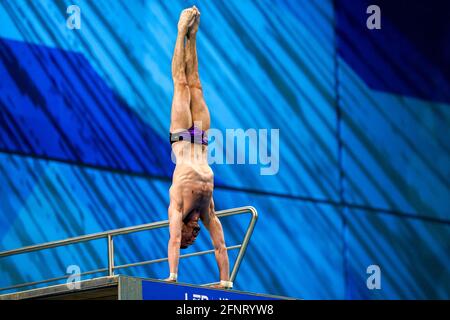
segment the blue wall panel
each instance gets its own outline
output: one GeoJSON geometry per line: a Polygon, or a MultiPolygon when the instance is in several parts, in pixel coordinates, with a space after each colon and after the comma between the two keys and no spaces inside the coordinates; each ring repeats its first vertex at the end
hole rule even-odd
{"type": "MultiPolygon", "coordinates": [[[[211,111],[212,126],[225,133],[225,129],[280,129],[279,172],[274,176],[262,176],[259,165],[213,165],[216,186],[215,199],[218,210],[252,204],[261,215],[235,285],[239,289],[311,299],[449,298],[449,275],[445,267],[449,264],[450,128],[448,43],[450,32],[449,5],[442,1],[378,1],[382,11],[382,30],[366,30],[368,0],[280,1],[76,1],[82,11],[82,29],[70,31],[66,26],[66,7],[74,2],[63,0],[28,1],[0,0],[0,250],[165,219],[172,168],[168,138],[172,86],[170,67],[180,9],[195,3],[203,13],[198,39],[200,71],[205,97],[211,111]],[[378,263],[382,269],[382,290],[368,290],[366,267],[378,263]],[[422,17],[409,27],[409,20],[422,17]]],[[[63,274],[68,265],[77,264],[85,271],[106,266],[104,241],[0,260],[0,287],[23,281],[34,281],[63,274]]],[[[166,256],[167,229],[116,238],[117,263],[127,263],[166,256]]],[[[181,261],[179,280],[196,283],[215,281],[216,268],[213,256],[181,261]]],[[[228,245],[241,240],[248,217],[223,220],[228,245]]],[[[167,276],[167,264],[162,264],[126,270],[128,274],[159,278],[167,276]]],[[[203,231],[196,245],[183,252],[211,248],[207,233],[203,231]]],[[[238,148],[237,153],[248,152],[248,148],[238,148]]],[[[237,252],[230,252],[232,262],[237,252]]]]}
{"type": "MultiPolygon", "coordinates": [[[[81,29],[72,31],[65,28],[65,1],[15,2],[5,1],[0,8],[1,14],[8,17],[0,34],[4,39],[3,72],[6,83],[2,107],[6,109],[3,121],[6,130],[14,126],[14,134],[9,133],[2,149],[136,172],[169,176],[173,167],[168,159],[170,150],[167,143],[172,87],[170,68],[178,15],[186,2],[134,2],[130,7],[119,1],[82,1],[78,3],[83,12],[81,29]],[[20,115],[24,113],[45,125],[48,131],[36,136],[28,124],[20,115]],[[34,137],[32,147],[21,142],[17,136],[34,137]],[[33,91],[38,97],[24,101],[33,91]],[[35,27],[30,29],[27,21],[32,21],[35,27]],[[23,42],[18,43],[7,40],[12,38],[23,42]],[[50,137],[46,143],[39,142],[46,137],[50,137]],[[13,69],[20,69],[22,73],[16,74],[13,69]],[[20,54],[13,53],[21,48],[20,54]]],[[[338,182],[336,128],[336,117],[334,109],[334,30],[330,22],[333,14],[331,3],[304,3],[302,10],[294,3],[281,1],[275,6],[269,2],[233,1],[201,2],[197,3],[204,11],[198,45],[200,72],[206,99],[211,111],[212,126],[225,133],[225,129],[281,129],[279,170],[275,176],[260,176],[260,165],[218,165],[215,169],[218,184],[270,192],[337,200],[338,182]],[[315,20],[321,27],[312,29],[309,20],[315,20]],[[302,139],[294,140],[288,138],[292,133],[302,139]]]]}
{"type": "Polygon", "coordinates": [[[333,206],[277,197],[251,195],[240,192],[226,192],[219,189],[214,194],[223,207],[229,207],[240,206],[251,201],[259,211],[260,216],[245,259],[249,259],[242,264],[237,281],[238,288],[258,292],[275,292],[280,295],[284,295],[307,299],[336,299],[343,298],[345,290],[344,283],[343,254],[344,250],[342,217],[337,207],[333,206]]]}
{"type": "Polygon", "coordinates": [[[340,68],[342,120],[342,128],[343,152],[342,163],[344,171],[344,196],[349,203],[393,210],[440,219],[448,219],[450,212],[449,202],[450,192],[450,142],[447,138],[450,134],[450,108],[445,104],[371,90],[343,63],[340,68]]]}
{"type": "Polygon", "coordinates": [[[405,218],[370,212],[362,210],[347,210],[348,228],[346,235],[347,248],[348,288],[348,298],[355,299],[450,299],[450,272],[448,268],[450,261],[448,253],[450,249],[450,225],[432,222],[425,222],[412,218],[405,218]],[[367,267],[371,265],[379,265],[381,272],[381,290],[367,290],[366,281],[369,276],[366,272],[367,267]]]}
{"type": "Polygon", "coordinates": [[[125,102],[112,91],[91,67],[83,55],[12,40],[0,40],[0,75],[2,82],[0,103],[1,111],[0,148],[5,151],[21,153],[50,158],[137,172],[144,172],[160,176],[169,174],[170,162],[170,149],[168,145],[159,143],[166,135],[157,134],[147,125],[127,106],[125,102]]]}
{"type": "Polygon", "coordinates": [[[411,96],[422,99],[450,103],[450,62],[449,58],[450,42],[450,22],[448,14],[449,5],[447,1],[439,0],[419,1],[397,0],[379,0],[375,2],[368,0],[335,0],[335,14],[338,49],[339,54],[366,83],[373,89],[405,96],[411,96]],[[380,8],[381,24],[381,29],[370,30],[365,26],[370,14],[365,13],[369,6],[375,4],[380,8]]]}
{"type": "MultiPolygon", "coordinates": [[[[122,227],[166,219],[169,182],[136,177],[42,160],[27,159],[21,156],[2,156],[0,164],[2,205],[4,209],[1,249],[5,249],[122,227]]],[[[236,284],[239,289],[307,298],[340,298],[343,294],[343,266],[342,219],[335,207],[273,197],[250,195],[245,192],[223,190],[219,187],[214,194],[217,210],[245,205],[250,203],[259,209],[260,217],[236,284]],[[274,240],[271,234],[278,234],[278,238],[274,240]],[[290,274],[289,281],[285,281],[286,274],[290,274]],[[293,274],[291,270],[302,270],[293,274]]],[[[28,277],[36,280],[63,275],[68,265],[77,264],[85,271],[106,267],[106,247],[103,240],[74,246],[67,252],[62,249],[53,249],[23,257],[9,258],[2,262],[2,284],[10,284],[28,277]],[[38,265],[34,260],[45,261],[46,268],[29,268],[29,264],[38,265]],[[18,267],[13,268],[15,262],[18,267]]],[[[122,264],[164,257],[166,253],[168,229],[118,237],[115,242],[117,264],[122,264]]],[[[180,281],[195,283],[214,282],[217,276],[214,257],[183,260],[180,269],[180,281]],[[211,272],[196,272],[208,268],[211,272]]],[[[228,246],[238,244],[242,241],[249,220],[248,216],[225,218],[223,222],[228,246]]],[[[143,275],[163,278],[167,273],[167,264],[156,265],[127,271],[127,274],[143,275]]],[[[182,253],[212,248],[206,231],[203,231],[195,245],[182,253]]],[[[236,254],[231,252],[230,259],[234,261],[236,254]]]]}

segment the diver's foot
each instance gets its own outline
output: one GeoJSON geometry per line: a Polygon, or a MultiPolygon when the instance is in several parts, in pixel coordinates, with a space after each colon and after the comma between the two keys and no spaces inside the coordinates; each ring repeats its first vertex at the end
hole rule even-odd
{"type": "Polygon", "coordinates": [[[175,283],[178,281],[174,279],[169,277],[170,278],[162,279],[162,281],[171,283],[175,283]]]}
{"type": "Polygon", "coordinates": [[[196,13],[194,21],[190,27],[188,28],[188,32],[187,36],[190,38],[195,36],[198,30],[200,21],[200,12],[196,6],[193,6],[192,8],[195,12],[196,13]]]}
{"type": "Polygon", "coordinates": [[[214,284],[208,287],[216,289],[228,290],[232,289],[232,287],[221,284],[214,284]]]}
{"type": "Polygon", "coordinates": [[[189,9],[185,9],[181,12],[180,17],[178,23],[178,30],[179,34],[184,35],[182,36],[186,35],[190,27],[194,24],[196,15],[197,15],[197,11],[196,10],[192,8],[187,8],[189,9]]]}

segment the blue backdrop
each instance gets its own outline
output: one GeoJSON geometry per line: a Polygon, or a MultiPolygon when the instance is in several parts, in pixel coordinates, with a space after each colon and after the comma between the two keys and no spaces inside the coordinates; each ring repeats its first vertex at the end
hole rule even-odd
{"type": "MultiPolygon", "coordinates": [[[[279,173],[262,177],[259,165],[214,165],[216,189],[214,195],[218,210],[252,204],[261,215],[236,281],[236,289],[309,299],[450,298],[450,9],[447,1],[375,1],[381,8],[382,30],[366,29],[368,0],[218,1],[105,1],[26,1],[0,0],[0,251],[90,233],[166,219],[172,168],[168,138],[172,85],[170,69],[178,16],[182,8],[196,4],[202,12],[198,43],[200,73],[214,128],[280,129],[279,173]],[[73,3],[81,7],[81,30],[71,30],[66,27],[66,8],[73,3]],[[366,267],[374,264],[381,268],[381,290],[368,290],[366,267]]],[[[63,275],[68,265],[77,264],[85,271],[106,266],[104,241],[0,259],[0,287],[63,275]]],[[[118,264],[166,256],[167,230],[120,237],[116,242],[118,264]]],[[[213,256],[183,260],[180,267],[180,282],[203,283],[218,280],[213,256]]],[[[246,221],[229,218],[223,220],[228,245],[241,241],[246,221]]],[[[122,271],[126,274],[160,278],[168,276],[166,263],[122,271]]],[[[197,244],[186,252],[210,248],[208,236],[203,232],[197,244]]],[[[232,263],[237,254],[230,253],[232,263]]]]}

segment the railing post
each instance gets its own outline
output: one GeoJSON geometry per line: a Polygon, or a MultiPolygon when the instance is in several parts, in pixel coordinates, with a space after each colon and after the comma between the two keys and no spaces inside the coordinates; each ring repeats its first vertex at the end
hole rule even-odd
{"type": "Polygon", "coordinates": [[[251,212],[252,216],[243,241],[239,252],[233,267],[230,277],[230,281],[233,282],[235,281],[239,268],[245,254],[256,223],[258,216],[257,210],[254,207],[250,206],[245,208],[247,209],[245,210],[251,212]]]}
{"type": "Polygon", "coordinates": [[[111,234],[108,234],[107,238],[108,254],[108,274],[109,276],[113,276],[114,274],[114,247],[113,238],[111,234]]]}

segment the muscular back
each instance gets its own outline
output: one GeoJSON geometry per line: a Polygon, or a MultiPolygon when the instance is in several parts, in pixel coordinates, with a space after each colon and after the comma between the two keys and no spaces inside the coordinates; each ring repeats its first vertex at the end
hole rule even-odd
{"type": "Polygon", "coordinates": [[[173,150],[175,154],[177,162],[173,175],[172,185],[170,191],[171,203],[175,204],[183,214],[183,220],[190,212],[197,212],[203,215],[208,212],[211,200],[214,184],[213,172],[207,161],[207,150],[204,146],[195,144],[188,142],[181,141],[173,144],[173,150]]]}

